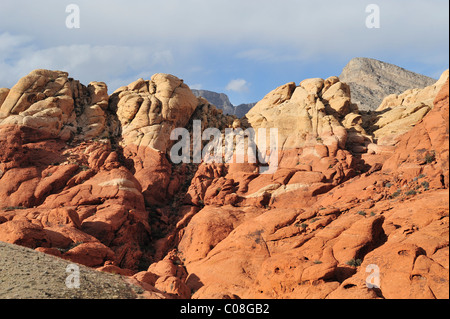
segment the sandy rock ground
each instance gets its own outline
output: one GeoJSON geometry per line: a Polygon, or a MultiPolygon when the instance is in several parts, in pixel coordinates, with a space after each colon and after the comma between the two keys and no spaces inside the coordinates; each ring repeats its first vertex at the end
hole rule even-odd
{"type": "Polygon", "coordinates": [[[65,281],[69,278],[70,283],[76,283],[70,280],[74,274],[69,266],[74,264],[58,258],[20,246],[0,242],[0,299],[136,299],[143,290],[122,280],[120,276],[94,270],[85,266],[79,265],[79,288],[68,288],[65,281]]]}

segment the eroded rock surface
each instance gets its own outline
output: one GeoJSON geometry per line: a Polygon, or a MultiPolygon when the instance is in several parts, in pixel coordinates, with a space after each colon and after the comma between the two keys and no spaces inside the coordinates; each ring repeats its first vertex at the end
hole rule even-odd
{"type": "Polygon", "coordinates": [[[196,98],[180,78],[166,74],[156,74],[149,80],[139,79],[109,95],[105,83],[91,82],[87,87],[60,71],[35,70],[19,81],[13,88],[0,91],[0,240],[32,249],[106,272],[119,274],[142,289],[144,297],[155,298],[448,298],[448,207],[449,165],[448,72],[433,86],[387,97],[376,113],[360,112],[353,102],[350,86],[336,77],[308,79],[298,83],[290,82],[269,93],[242,119],[225,115],[203,98],[196,98]],[[192,132],[194,120],[198,120],[203,128],[216,127],[223,133],[226,128],[240,129],[278,128],[279,149],[276,171],[261,175],[261,163],[173,163],[168,153],[175,142],[169,138],[174,128],[185,128],[192,132]],[[379,288],[367,286],[367,266],[379,268],[379,288]]]}

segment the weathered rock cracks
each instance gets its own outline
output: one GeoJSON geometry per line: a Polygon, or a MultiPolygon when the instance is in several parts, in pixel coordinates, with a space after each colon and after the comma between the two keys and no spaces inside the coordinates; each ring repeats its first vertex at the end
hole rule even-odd
{"type": "Polygon", "coordinates": [[[109,94],[105,83],[91,82],[87,87],[60,71],[34,70],[10,89],[0,89],[0,241],[23,246],[96,269],[121,275],[147,292],[149,298],[424,298],[448,298],[449,278],[449,104],[448,71],[432,86],[386,97],[377,111],[361,112],[352,101],[350,87],[335,77],[305,80],[298,84],[291,82],[272,91],[241,119],[225,115],[203,98],[197,98],[182,80],[172,75],[156,74],[149,80],[140,79],[109,94]],[[260,174],[258,163],[173,163],[169,155],[172,145],[171,132],[176,128],[192,129],[194,119],[201,121],[203,128],[278,128],[278,168],[273,174],[260,174]]]}

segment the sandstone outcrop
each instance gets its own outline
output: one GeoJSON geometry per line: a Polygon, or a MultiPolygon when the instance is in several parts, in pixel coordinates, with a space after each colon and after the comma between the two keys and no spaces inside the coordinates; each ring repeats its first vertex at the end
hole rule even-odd
{"type": "Polygon", "coordinates": [[[100,82],[93,82],[87,87],[69,78],[66,72],[42,70],[35,70],[18,82],[8,93],[0,107],[0,125],[13,125],[28,128],[34,135],[29,134],[23,138],[27,140],[34,141],[54,138],[58,138],[67,141],[73,138],[77,132],[80,140],[92,139],[106,136],[106,115],[105,111],[108,106],[108,97],[106,85],[100,82]]]}
{"type": "Polygon", "coordinates": [[[449,77],[448,70],[443,73],[438,81],[432,85],[422,89],[414,89],[408,90],[399,95],[390,95],[385,98],[374,114],[371,114],[370,125],[376,128],[373,132],[374,139],[376,139],[378,145],[395,145],[399,137],[407,132],[425,117],[426,114],[434,107],[433,103],[437,95],[449,77]]]}
{"type": "Polygon", "coordinates": [[[122,128],[123,145],[127,146],[132,145],[144,148],[151,148],[159,151],[166,152],[170,145],[170,134],[173,129],[186,126],[191,116],[194,112],[198,104],[197,99],[183,81],[171,75],[165,74],[155,74],[150,81],[144,81],[142,78],[124,87],[117,89],[112,96],[111,107],[117,112],[117,116],[122,128]]]}
{"type": "MultiPolygon", "coordinates": [[[[376,112],[360,112],[352,99],[351,87],[337,77],[308,79],[298,83],[290,82],[269,93],[242,119],[227,115],[203,98],[197,98],[182,80],[167,74],[156,74],[149,80],[140,79],[108,95],[106,83],[92,82],[86,87],[61,71],[35,70],[10,89],[0,90],[0,240],[23,246],[102,271],[119,274],[142,289],[146,298],[448,298],[448,211],[449,163],[448,72],[434,85],[387,98],[376,112]],[[262,175],[263,161],[238,163],[173,163],[168,153],[174,142],[170,137],[173,128],[185,128],[192,133],[194,120],[200,121],[202,128],[216,127],[224,134],[225,129],[278,128],[279,149],[276,170],[262,175]],[[379,270],[377,287],[368,286],[368,270],[379,270]],[[398,124],[402,129],[391,133],[389,126],[408,118],[408,126],[398,124]]],[[[257,150],[262,154],[268,150],[261,147],[257,150]]]]}
{"type": "Polygon", "coordinates": [[[348,86],[334,77],[325,80],[321,79],[312,79],[303,81],[298,87],[293,81],[278,88],[268,94],[249,111],[246,115],[249,125],[255,129],[262,128],[278,128],[278,142],[282,150],[286,150],[303,147],[309,144],[315,145],[322,141],[325,146],[331,146],[335,150],[340,147],[344,149],[347,136],[346,131],[341,125],[336,117],[343,117],[350,112],[350,92],[348,86]]]}
{"type": "MultiPolygon", "coordinates": [[[[211,298],[236,296],[247,298],[448,298],[448,243],[448,165],[448,122],[448,88],[446,83],[435,100],[435,107],[414,129],[400,139],[398,150],[384,165],[380,165],[363,175],[356,177],[325,193],[306,205],[298,205],[296,209],[288,209],[250,205],[239,207],[222,203],[213,208],[210,203],[192,218],[181,238],[178,248],[189,274],[187,284],[195,293],[192,298],[211,298]],[[428,145],[430,140],[439,153],[433,160],[416,162],[415,150],[428,145]],[[367,279],[374,264],[379,270],[379,287],[374,289],[367,286],[367,279]],[[411,144],[410,137],[416,137],[416,142],[411,144]]],[[[211,171],[202,171],[202,175],[210,176],[204,180],[221,180],[220,170],[210,167],[211,171]]],[[[215,200],[221,197],[223,187],[216,195],[215,200]]]]}
{"type": "MultiPolygon", "coordinates": [[[[46,246],[62,250],[61,256],[91,266],[101,266],[105,261],[110,261],[123,268],[135,269],[143,255],[142,249],[150,239],[149,217],[145,207],[156,201],[166,200],[166,189],[162,190],[164,196],[159,198],[156,189],[162,189],[159,183],[167,178],[166,188],[170,186],[173,194],[177,187],[170,184],[172,171],[170,166],[160,167],[166,159],[145,144],[139,151],[140,158],[135,158],[136,162],[145,159],[131,171],[123,164],[128,162],[124,155],[140,146],[130,142],[130,148],[116,152],[110,140],[124,136],[125,144],[129,141],[127,131],[118,129],[117,123],[124,119],[124,110],[129,106],[124,101],[116,117],[110,112],[115,103],[110,104],[106,84],[93,82],[87,87],[69,78],[67,73],[55,71],[36,70],[22,80],[10,90],[1,107],[2,119],[0,123],[2,134],[1,143],[5,151],[2,155],[0,187],[1,207],[7,209],[3,212],[5,220],[5,238],[11,242],[23,242],[22,237],[12,238],[8,229],[15,229],[18,216],[25,221],[30,222],[34,233],[48,236],[33,238],[27,246],[41,246],[35,241],[47,241],[46,246]],[[67,235],[75,231],[85,234],[89,238],[73,239],[67,235]],[[61,211],[58,207],[67,207],[71,214],[61,211]],[[148,188],[154,188],[152,195],[147,195],[148,188]]],[[[195,109],[197,100],[183,84],[181,80],[165,75],[157,75],[152,83],[155,95],[147,98],[153,98],[159,106],[153,115],[174,125],[186,125],[173,118],[185,106],[195,109]]],[[[146,109],[142,117],[151,117],[153,113],[146,109]]],[[[132,94],[138,84],[130,84],[132,94]]],[[[184,112],[182,121],[186,121],[184,112]]]]}

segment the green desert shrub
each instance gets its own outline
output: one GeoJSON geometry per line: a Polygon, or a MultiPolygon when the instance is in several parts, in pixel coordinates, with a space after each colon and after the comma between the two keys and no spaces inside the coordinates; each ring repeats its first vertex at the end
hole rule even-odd
{"type": "Polygon", "coordinates": [[[346,264],[353,267],[357,267],[361,265],[362,264],[362,260],[360,259],[352,259],[348,261],[347,262],[346,264]]]}

